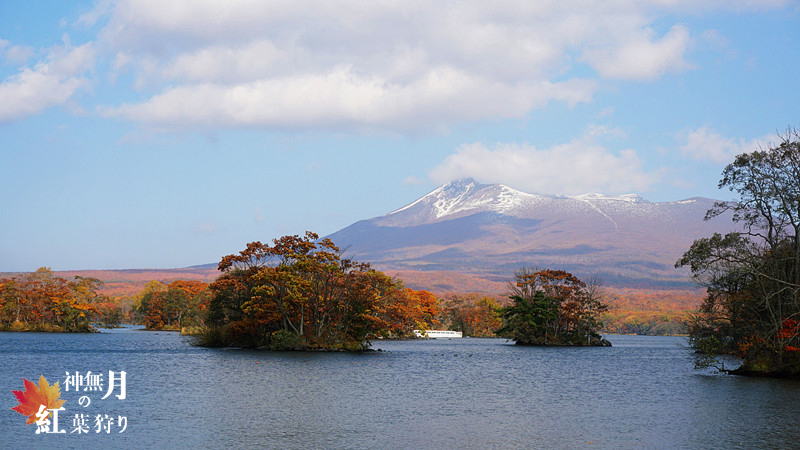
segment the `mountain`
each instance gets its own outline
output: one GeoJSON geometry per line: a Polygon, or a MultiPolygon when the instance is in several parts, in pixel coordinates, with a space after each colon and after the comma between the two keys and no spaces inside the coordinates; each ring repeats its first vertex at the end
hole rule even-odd
{"type": "Polygon", "coordinates": [[[715,200],[697,197],[673,202],[650,202],[634,194],[615,196],[589,194],[567,197],[544,196],[522,192],[501,184],[480,184],[471,179],[462,179],[444,185],[408,205],[382,216],[357,222],[329,236],[339,247],[347,249],[346,255],[357,260],[367,261],[384,270],[443,271],[482,275],[499,279],[509,279],[516,269],[529,266],[564,269],[583,277],[597,275],[607,283],[618,285],[652,285],[675,286],[689,285],[688,272],[674,269],[674,263],[689,247],[694,239],[733,230],[729,216],[708,221],[702,219],[715,200]]]}

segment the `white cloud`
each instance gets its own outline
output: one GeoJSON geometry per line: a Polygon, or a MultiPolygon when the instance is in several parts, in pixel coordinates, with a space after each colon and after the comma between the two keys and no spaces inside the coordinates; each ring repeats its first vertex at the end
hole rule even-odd
{"type": "Polygon", "coordinates": [[[300,55],[291,55],[287,52],[276,48],[274,44],[267,40],[261,40],[248,43],[238,48],[227,46],[212,46],[203,48],[194,52],[181,54],[162,68],[162,76],[167,79],[175,79],[183,81],[240,82],[271,76],[277,73],[291,73],[293,64],[293,58],[300,55]]]}
{"type": "Polygon", "coordinates": [[[430,178],[437,183],[443,183],[462,177],[472,177],[487,183],[505,183],[523,190],[542,194],[569,195],[591,192],[614,194],[645,191],[660,178],[659,173],[646,173],[636,152],[629,149],[614,152],[596,143],[588,136],[542,150],[527,144],[498,144],[491,148],[479,143],[461,146],[442,163],[431,171],[430,178]]]}
{"type": "MultiPolygon", "coordinates": [[[[330,127],[376,130],[443,129],[458,123],[485,119],[518,118],[553,101],[571,105],[590,101],[605,79],[653,80],[665,74],[689,71],[693,36],[703,39],[704,33],[673,21],[682,15],[785,7],[788,0],[711,0],[700,3],[694,0],[524,1],[519,0],[442,2],[419,0],[311,0],[303,3],[285,0],[193,0],[98,0],[94,9],[81,16],[72,26],[101,28],[96,40],[83,48],[86,54],[49,63],[55,71],[73,74],[54,79],[38,65],[1,82],[0,90],[24,86],[32,75],[45,76],[53,89],[24,116],[43,109],[42,105],[59,104],[74,94],[81,76],[75,67],[86,67],[98,48],[111,72],[103,76],[112,83],[131,80],[140,97],[130,102],[99,107],[107,114],[153,125],[153,129],[227,127],[280,128],[330,127]]],[[[20,62],[34,54],[0,41],[6,59],[20,62]]],[[[13,106],[3,106],[6,117],[18,117],[13,106]]]]}
{"type": "Polygon", "coordinates": [[[689,131],[682,136],[686,143],[679,148],[682,155],[696,160],[707,160],[720,163],[725,163],[732,162],[735,157],[740,154],[752,152],[768,145],[772,136],[765,135],[764,137],[749,140],[724,137],[714,130],[707,127],[703,127],[689,131]]]}
{"type": "Polygon", "coordinates": [[[66,46],[54,48],[45,61],[40,62],[33,67],[26,68],[0,82],[0,123],[16,120],[38,113],[52,106],[62,105],[72,97],[78,89],[86,85],[86,81],[82,74],[94,66],[94,51],[90,43],[77,47],[66,46]]]}
{"type": "Polygon", "coordinates": [[[675,25],[660,39],[655,39],[652,30],[647,29],[632,36],[626,36],[624,42],[613,42],[611,46],[604,48],[587,50],[584,54],[584,58],[604,77],[611,78],[644,80],[657,78],[666,73],[678,73],[694,67],[684,59],[690,39],[688,29],[680,25],[675,25]]]}
{"type": "Polygon", "coordinates": [[[91,43],[75,47],[68,45],[54,48],[49,57],[48,68],[53,74],[64,77],[81,75],[93,69],[95,62],[95,51],[91,43]]]}
{"type": "Polygon", "coordinates": [[[727,9],[756,9],[765,5],[749,1],[701,3],[687,0],[488,2],[478,0],[450,3],[416,0],[381,2],[355,1],[268,2],[249,0],[222,2],[207,0],[180,2],[157,0],[121,0],[109,8],[106,2],[85,20],[92,23],[100,16],[108,17],[100,39],[116,58],[115,69],[134,72],[135,88],[156,93],[133,103],[105,107],[107,113],[163,126],[238,126],[276,128],[322,126],[389,129],[440,128],[459,122],[493,118],[521,117],[551,101],[573,104],[589,101],[603,78],[649,80],[692,68],[687,56],[693,36],[688,27],[675,23],[664,32],[653,31],[667,16],[727,9]],[[585,78],[585,66],[591,66],[600,77],[585,78]]]}
{"type": "Polygon", "coordinates": [[[171,88],[140,104],[127,104],[104,110],[105,114],[154,124],[258,127],[266,125],[281,128],[350,126],[354,124],[369,128],[439,128],[455,121],[466,121],[494,117],[517,117],[535,106],[541,106],[553,99],[571,104],[590,100],[594,84],[580,79],[557,83],[543,82],[533,85],[510,85],[483,79],[445,67],[435,69],[409,84],[398,84],[378,77],[359,74],[349,67],[338,67],[328,73],[267,79],[238,84],[204,83],[171,88]]]}
{"type": "Polygon", "coordinates": [[[7,64],[20,65],[24,63],[33,56],[34,52],[32,48],[25,46],[13,45],[7,40],[0,39],[0,60],[5,60],[4,63],[7,64]]]}

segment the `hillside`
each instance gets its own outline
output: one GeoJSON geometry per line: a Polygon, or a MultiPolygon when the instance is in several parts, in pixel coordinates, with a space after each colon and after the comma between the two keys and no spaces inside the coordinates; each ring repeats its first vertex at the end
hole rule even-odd
{"type": "MultiPolygon", "coordinates": [[[[97,292],[110,296],[132,295],[142,290],[147,282],[155,280],[167,284],[177,280],[196,280],[208,283],[216,279],[219,275],[216,264],[212,267],[207,266],[178,269],[137,269],[115,270],[83,270],[55,271],[54,275],[70,280],[77,276],[85,278],[96,278],[103,281],[104,285],[97,292]]],[[[0,273],[0,278],[11,277],[17,273],[0,273]]]]}
{"type": "MultiPolygon", "coordinates": [[[[411,288],[429,290],[437,294],[479,292],[495,295],[504,293],[507,282],[519,267],[532,266],[566,269],[583,278],[597,275],[607,287],[642,291],[679,289],[700,292],[688,279],[687,273],[674,269],[674,263],[696,238],[727,231],[732,227],[727,217],[705,222],[702,217],[715,200],[704,198],[693,198],[672,202],[650,202],[636,195],[611,196],[592,194],[569,197],[552,197],[525,193],[503,185],[482,185],[469,178],[446,184],[406,206],[379,217],[360,221],[328,236],[352,258],[372,263],[375,267],[401,279],[411,288]]],[[[211,282],[218,276],[217,263],[182,269],[154,269],[57,272],[62,277],[97,277],[105,282],[102,292],[109,295],[123,295],[138,292],[148,280],[157,280],[168,283],[179,278],[211,282]]]]}
{"type": "Polygon", "coordinates": [[[732,229],[727,217],[704,222],[704,214],[714,203],[714,199],[694,198],[671,202],[650,202],[636,195],[611,196],[592,194],[569,197],[554,197],[525,193],[500,184],[482,185],[470,179],[462,179],[442,186],[408,205],[382,216],[357,222],[329,236],[354,259],[369,261],[382,270],[451,272],[476,275],[498,281],[509,278],[516,269],[525,266],[560,268],[584,277],[597,275],[608,284],[627,286],[691,287],[687,272],[675,270],[674,264],[695,239],[732,229]]]}

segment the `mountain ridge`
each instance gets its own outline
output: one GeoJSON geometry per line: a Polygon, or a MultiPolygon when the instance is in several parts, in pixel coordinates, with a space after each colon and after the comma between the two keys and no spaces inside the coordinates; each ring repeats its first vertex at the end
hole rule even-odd
{"type": "Polygon", "coordinates": [[[523,266],[562,268],[584,276],[599,275],[616,283],[665,283],[680,286],[690,285],[687,272],[674,269],[674,263],[689,247],[693,240],[717,232],[732,231],[733,225],[723,217],[704,222],[704,215],[716,200],[696,197],[670,202],[651,202],[635,194],[611,196],[597,193],[568,196],[549,196],[526,193],[501,184],[481,184],[468,177],[445,184],[414,201],[385,215],[359,221],[328,236],[355,259],[372,262],[379,269],[442,271],[496,275],[509,275],[523,266]]]}
{"type": "MultiPolygon", "coordinates": [[[[612,196],[594,193],[571,196],[548,196],[525,193],[504,185],[482,185],[468,178],[445,184],[414,201],[385,215],[358,221],[328,236],[351,258],[367,262],[393,276],[400,276],[408,286],[439,293],[481,291],[497,295],[518,268],[533,266],[569,270],[582,278],[597,275],[606,285],[620,288],[667,289],[687,289],[700,292],[688,279],[688,272],[674,269],[674,263],[695,239],[734,230],[727,217],[704,222],[703,217],[716,200],[700,197],[668,202],[651,202],[635,194],[612,196]]],[[[167,283],[177,279],[194,279],[210,283],[218,276],[217,262],[178,269],[92,270],[55,272],[60,276],[96,277],[106,282],[102,292],[111,295],[128,295],[139,291],[147,281],[155,279],[167,283]]]]}

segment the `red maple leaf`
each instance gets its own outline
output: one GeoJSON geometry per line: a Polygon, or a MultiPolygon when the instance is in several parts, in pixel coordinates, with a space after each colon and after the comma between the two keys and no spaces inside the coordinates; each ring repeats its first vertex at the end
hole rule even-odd
{"type": "Polygon", "coordinates": [[[28,417],[26,425],[35,422],[37,418],[36,415],[43,404],[46,409],[57,409],[61,407],[65,401],[59,400],[60,394],[59,382],[56,382],[51,386],[43,376],[40,376],[38,387],[33,383],[23,378],[25,391],[12,391],[20,403],[12,409],[28,417]]]}

